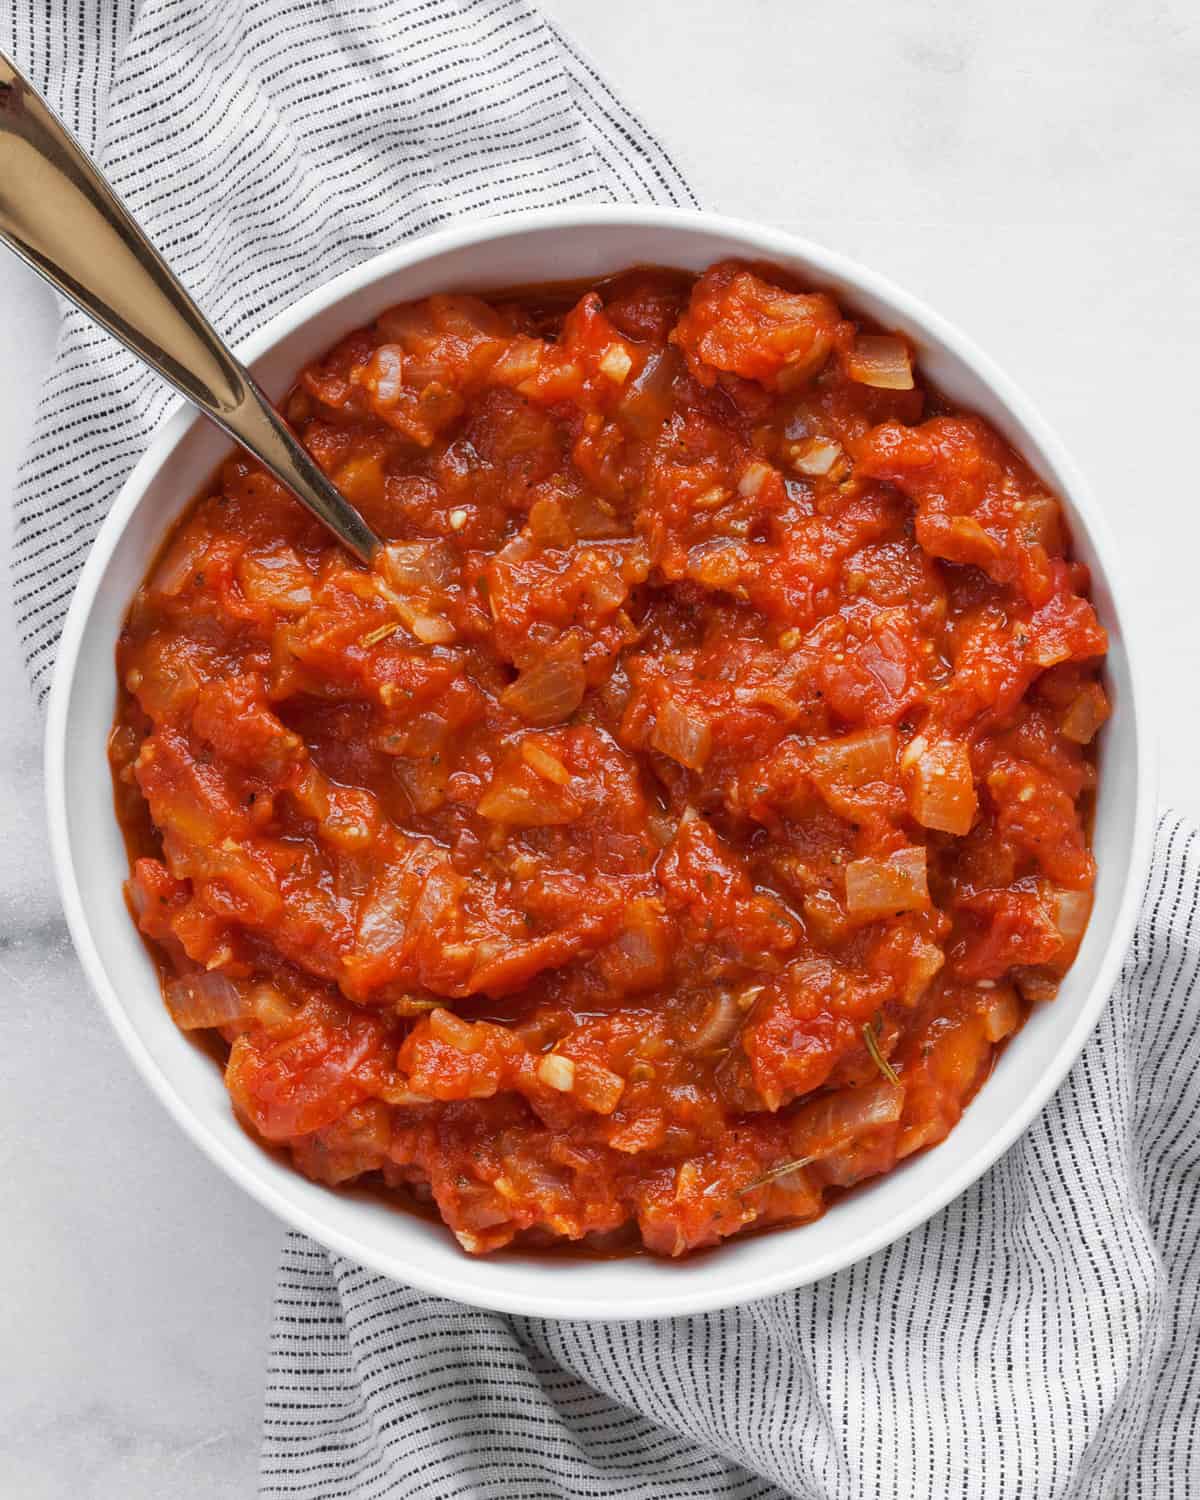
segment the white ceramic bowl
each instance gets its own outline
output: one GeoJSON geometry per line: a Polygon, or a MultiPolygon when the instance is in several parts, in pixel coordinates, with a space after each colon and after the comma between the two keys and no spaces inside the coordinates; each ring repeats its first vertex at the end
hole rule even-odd
{"type": "Polygon", "coordinates": [[[915,342],[923,372],[955,402],[990,419],[1067,502],[1077,554],[1092,567],[1095,602],[1112,640],[1107,670],[1114,714],[1103,732],[1094,842],[1099,871],[1093,917],[1081,951],[1057,999],[1031,1016],[947,1141],[837,1204],[814,1225],[740,1240],[678,1264],[640,1256],[613,1261],[521,1257],[468,1259],[441,1226],[322,1188],[259,1148],[235,1122],[219,1070],[177,1032],[161,1000],[157,976],[122,900],[127,858],[113,811],[105,749],[115,704],[114,648],[122,616],[164,533],[213,472],[229,441],[186,407],[172,412],[122,490],[90,553],[63,631],[47,721],[47,784],[52,851],[69,926],[86,974],[140,1072],[193,1141],[266,1207],[337,1252],[420,1288],[491,1308],[534,1315],[607,1319],[677,1315],[733,1305],[824,1277],[870,1254],[927,1219],[973,1182],[1023,1131],[1063,1078],[1098,1019],[1131,936],[1152,840],[1152,762],[1130,630],[1130,601],[1107,526],[1079,472],[1024,396],[959,331],[883,278],[827,250],[775,230],[696,213],[627,207],[572,208],[479,222],[405,243],[317,289],[271,321],[239,350],[270,395],[279,398],[303,365],[392,303],[430,293],[599,276],[639,263],[699,269],[728,255],[773,260],[915,342]]]}

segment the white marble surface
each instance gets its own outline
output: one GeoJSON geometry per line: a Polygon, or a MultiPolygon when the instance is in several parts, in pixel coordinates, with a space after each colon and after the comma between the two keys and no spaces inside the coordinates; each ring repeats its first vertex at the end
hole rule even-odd
{"type": "MultiPolygon", "coordinates": [[[[879,266],[963,324],[1036,397],[1091,476],[1122,543],[1159,662],[1163,800],[1200,815],[1195,766],[1200,637],[1193,624],[1200,525],[1193,451],[1198,425],[1200,179],[1195,142],[1200,69],[1200,11],[1191,0],[1011,0],[916,0],[819,7],[790,0],[547,1],[547,6],[672,147],[707,206],[792,227],[879,266]]],[[[33,1499],[245,1496],[253,1493],[276,1224],[207,1166],[142,1087],[90,1000],[66,939],[43,846],[38,723],[25,688],[7,602],[0,665],[6,710],[0,722],[0,947],[0,1151],[6,1210],[0,1245],[0,1493],[33,1499]]],[[[0,261],[0,492],[8,493],[54,336],[54,304],[29,274],[0,261]]]]}

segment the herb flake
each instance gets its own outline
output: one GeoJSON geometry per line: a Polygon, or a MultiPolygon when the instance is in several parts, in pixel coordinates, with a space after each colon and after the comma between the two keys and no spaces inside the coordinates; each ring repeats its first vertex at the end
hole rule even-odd
{"type": "Polygon", "coordinates": [[[895,1086],[900,1086],[900,1078],[882,1052],[879,1046],[874,1027],[871,1023],[866,1023],[862,1031],[863,1039],[870,1056],[883,1077],[895,1086]]]}
{"type": "Polygon", "coordinates": [[[788,1161],[777,1165],[738,1189],[738,1194],[743,1195],[810,1164],[818,1158],[809,1156],[788,1161]]]}

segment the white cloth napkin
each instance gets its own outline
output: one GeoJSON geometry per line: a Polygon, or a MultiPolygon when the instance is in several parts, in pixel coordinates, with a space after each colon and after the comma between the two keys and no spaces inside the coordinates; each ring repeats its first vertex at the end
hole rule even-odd
{"type": "MultiPolygon", "coordinates": [[[[1135,946],[1101,1025],[1069,1079],[1032,1129],[983,1180],[931,1222],[879,1255],[819,1285],[710,1318],[613,1325],[560,1324],[481,1313],[389,1283],[292,1234],[284,1245],[268,1368],[261,1494],[309,1497],[639,1497],[796,1495],[821,1500],[1056,1500],[1200,1496],[1200,1028],[1196,1021],[1198,832],[1166,818],[1135,946]]],[[[693,197],[664,151],[563,38],[524,0],[24,0],[0,22],[0,39],[81,135],[217,325],[235,341],[310,287],[395,241],[451,219],[579,198],[690,203],[693,197]]],[[[98,524],[171,397],[83,317],[68,311],[16,499],[16,606],[32,679],[43,692],[72,584],[98,524]]]]}

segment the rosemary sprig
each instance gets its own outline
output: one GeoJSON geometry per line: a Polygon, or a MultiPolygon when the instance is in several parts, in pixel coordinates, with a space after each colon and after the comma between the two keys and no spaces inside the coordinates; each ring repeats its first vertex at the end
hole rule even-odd
{"type": "Polygon", "coordinates": [[[740,1196],[777,1179],[811,1163],[818,1158],[809,1156],[782,1163],[775,1166],[759,1177],[737,1189],[740,1196]]]}
{"type": "Polygon", "coordinates": [[[358,643],[364,647],[370,647],[380,642],[396,632],[400,626],[400,622],[396,621],[380,626],[365,634],[358,643]]]}
{"type": "Polygon", "coordinates": [[[884,1078],[894,1085],[900,1086],[900,1078],[882,1052],[872,1023],[865,1023],[862,1031],[864,1042],[873,1061],[884,1078]]]}

